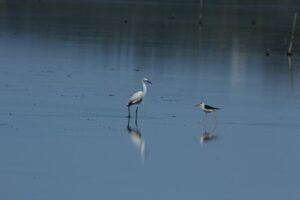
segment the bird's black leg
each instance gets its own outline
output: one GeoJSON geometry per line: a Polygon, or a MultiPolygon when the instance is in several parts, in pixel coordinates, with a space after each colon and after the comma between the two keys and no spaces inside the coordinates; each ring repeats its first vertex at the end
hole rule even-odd
{"type": "Polygon", "coordinates": [[[207,112],[205,112],[205,117],[204,120],[206,124],[207,118],[207,112]]]}
{"type": "Polygon", "coordinates": [[[214,115],[215,122],[215,126],[217,126],[218,122],[217,121],[216,115],[214,115]]]}
{"type": "Polygon", "coordinates": [[[137,117],[138,111],[138,107],[137,105],[136,112],[136,119],[137,117]]]}
{"type": "Polygon", "coordinates": [[[130,106],[128,106],[128,118],[130,118],[130,106]]]}
{"type": "Polygon", "coordinates": [[[138,111],[138,107],[137,105],[136,111],[136,115],[135,122],[137,128],[137,119],[138,111]]]}
{"type": "Polygon", "coordinates": [[[128,118],[127,129],[129,129],[130,125],[130,118],[128,118]]]}
{"type": "Polygon", "coordinates": [[[137,111],[139,110],[139,106],[137,106],[135,111],[135,115],[137,118],[137,111]]]}
{"type": "Polygon", "coordinates": [[[135,122],[136,128],[138,127],[137,120],[137,118],[135,118],[135,122]]]}
{"type": "Polygon", "coordinates": [[[212,129],[212,133],[213,131],[214,133],[217,127],[217,122],[216,122],[213,130],[212,129]]]}
{"type": "Polygon", "coordinates": [[[203,123],[204,131],[205,129],[205,133],[206,135],[207,131],[206,123],[203,123]]]}

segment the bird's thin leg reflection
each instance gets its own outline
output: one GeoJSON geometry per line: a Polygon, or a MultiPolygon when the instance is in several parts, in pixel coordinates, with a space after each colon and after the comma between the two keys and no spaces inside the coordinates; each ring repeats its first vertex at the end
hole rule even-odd
{"type": "Polygon", "coordinates": [[[288,58],[288,66],[289,70],[288,72],[290,83],[291,89],[295,88],[294,87],[294,70],[292,64],[292,59],[290,55],[288,58]]]}
{"type": "Polygon", "coordinates": [[[292,68],[292,61],[291,57],[288,57],[288,67],[290,71],[292,68]]]}
{"type": "Polygon", "coordinates": [[[143,161],[145,158],[145,142],[141,132],[138,128],[137,123],[137,121],[135,121],[136,128],[132,128],[130,125],[130,119],[128,119],[127,127],[127,131],[129,135],[132,142],[138,147],[140,156],[143,161]]]}

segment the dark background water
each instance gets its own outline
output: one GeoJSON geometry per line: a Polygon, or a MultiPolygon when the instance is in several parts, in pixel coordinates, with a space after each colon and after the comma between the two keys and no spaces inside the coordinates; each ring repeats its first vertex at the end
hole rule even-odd
{"type": "Polygon", "coordinates": [[[286,55],[294,14],[300,7],[299,1],[203,1],[203,9],[199,5],[199,1],[63,1],[0,1],[0,155],[0,199],[200,199],[299,199],[300,161],[299,155],[299,100],[300,94],[299,19],[295,31],[294,54],[289,60],[286,55]],[[152,81],[144,103],[140,107],[137,128],[133,119],[128,130],[126,103],[133,92],[141,89],[141,80],[145,76],[152,81]],[[222,108],[216,114],[218,123],[215,128],[213,115],[208,117],[203,126],[204,114],[193,106],[200,101],[222,108]],[[217,137],[202,144],[199,139],[207,131],[217,137]],[[141,137],[127,131],[138,129],[141,137]],[[202,15],[202,24],[198,24],[200,11],[202,15]],[[271,53],[270,57],[265,55],[268,48],[271,53]]]}

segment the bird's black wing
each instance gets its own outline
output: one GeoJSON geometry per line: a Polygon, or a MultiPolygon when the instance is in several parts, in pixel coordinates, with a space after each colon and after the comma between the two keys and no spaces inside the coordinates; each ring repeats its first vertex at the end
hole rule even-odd
{"type": "Polygon", "coordinates": [[[211,110],[219,110],[221,108],[214,107],[207,105],[205,105],[205,108],[211,110]]]}

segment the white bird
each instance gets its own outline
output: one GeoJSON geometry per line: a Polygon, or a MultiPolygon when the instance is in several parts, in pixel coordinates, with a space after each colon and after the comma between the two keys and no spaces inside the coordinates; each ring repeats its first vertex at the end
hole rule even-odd
{"type": "Polygon", "coordinates": [[[196,106],[200,106],[200,107],[206,114],[209,113],[219,110],[221,108],[214,107],[207,105],[203,102],[199,102],[201,103],[196,104],[196,106]]]}
{"type": "Polygon", "coordinates": [[[143,91],[139,91],[133,94],[130,98],[127,104],[128,110],[128,118],[130,118],[130,106],[137,104],[136,113],[136,120],[137,118],[138,107],[141,102],[143,102],[143,100],[146,95],[147,91],[147,87],[146,83],[148,83],[152,84],[147,78],[143,78],[142,82],[143,86],[143,91]]]}

